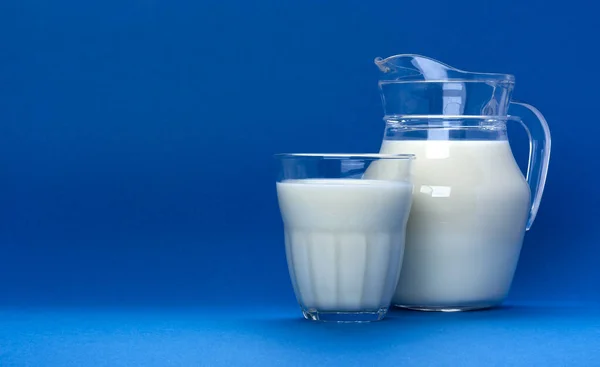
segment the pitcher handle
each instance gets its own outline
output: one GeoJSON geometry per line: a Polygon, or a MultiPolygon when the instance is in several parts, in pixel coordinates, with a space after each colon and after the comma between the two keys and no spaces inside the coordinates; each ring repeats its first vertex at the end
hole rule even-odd
{"type": "Polygon", "coordinates": [[[526,228],[527,232],[530,229],[536,217],[544,189],[547,175],[550,156],[551,144],[551,137],[549,127],[546,120],[539,110],[529,104],[520,102],[510,102],[511,107],[510,110],[512,116],[520,116],[522,117],[533,114],[536,119],[528,118],[530,117],[517,119],[527,132],[529,139],[529,157],[526,178],[531,190],[532,204],[526,228]]]}

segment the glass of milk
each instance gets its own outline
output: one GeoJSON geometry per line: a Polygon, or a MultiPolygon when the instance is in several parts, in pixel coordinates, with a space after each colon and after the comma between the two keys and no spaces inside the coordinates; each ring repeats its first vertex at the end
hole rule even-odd
{"type": "Polygon", "coordinates": [[[364,322],[380,320],[386,316],[399,277],[404,250],[406,226],[412,202],[411,166],[414,156],[410,154],[280,154],[276,156],[279,167],[279,175],[276,185],[280,210],[284,225],[286,254],[290,276],[297,300],[306,319],[320,321],[351,322],[364,322]]]}

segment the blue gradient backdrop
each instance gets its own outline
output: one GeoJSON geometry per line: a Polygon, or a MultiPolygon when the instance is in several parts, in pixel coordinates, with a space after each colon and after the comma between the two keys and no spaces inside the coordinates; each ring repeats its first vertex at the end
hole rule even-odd
{"type": "MultiPolygon", "coordinates": [[[[517,79],[515,97],[535,105],[547,116],[553,135],[552,157],[546,190],[536,222],[526,238],[510,301],[581,302],[600,301],[599,233],[598,142],[600,127],[594,115],[598,92],[598,28],[593,4],[583,0],[564,2],[508,0],[500,2],[431,0],[427,1],[222,1],[108,0],[104,2],[20,0],[0,1],[0,306],[170,306],[219,307],[235,304],[258,308],[274,305],[296,309],[287,272],[275,192],[273,152],[372,152],[378,149],[384,127],[373,58],[400,53],[421,53],[467,70],[513,73],[517,79]]],[[[516,127],[511,130],[514,151],[522,167],[526,167],[527,144],[525,134],[516,127]]]]}

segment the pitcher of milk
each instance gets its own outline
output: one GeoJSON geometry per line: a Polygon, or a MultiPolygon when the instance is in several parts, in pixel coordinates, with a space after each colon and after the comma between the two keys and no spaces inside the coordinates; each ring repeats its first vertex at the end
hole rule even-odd
{"type": "MultiPolygon", "coordinates": [[[[413,164],[413,204],[408,223],[404,259],[398,285],[393,300],[396,306],[420,310],[454,311],[487,308],[500,304],[508,293],[517,264],[525,232],[530,229],[536,216],[544,188],[549,161],[551,140],[548,125],[540,112],[529,104],[510,101],[515,81],[513,75],[462,71],[427,57],[416,55],[397,55],[374,61],[382,73],[379,84],[385,115],[386,128],[380,153],[416,154],[413,164]],[[529,163],[525,179],[512,154],[507,137],[506,125],[512,121],[519,122],[527,130],[530,140],[529,163]]],[[[387,172],[376,172],[377,176],[394,174],[386,167],[387,172]]]]}

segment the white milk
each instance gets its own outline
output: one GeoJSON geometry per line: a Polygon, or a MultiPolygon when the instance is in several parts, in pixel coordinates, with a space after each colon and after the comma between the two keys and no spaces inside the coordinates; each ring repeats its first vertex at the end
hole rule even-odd
{"type": "Polygon", "coordinates": [[[308,179],[304,180],[290,180],[277,183],[278,198],[285,229],[285,240],[289,271],[297,298],[302,307],[322,311],[376,311],[389,306],[397,282],[403,255],[406,223],[410,209],[412,189],[410,183],[353,179],[308,179]]]}
{"type": "Polygon", "coordinates": [[[414,187],[413,204],[408,223],[405,253],[400,277],[393,303],[410,307],[435,309],[487,307],[500,303],[508,293],[519,256],[530,206],[530,195],[529,188],[513,157],[508,141],[429,141],[405,140],[383,142],[380,153],[412,153],[416,155],[413,165],[413,181],[414,187]]]}

